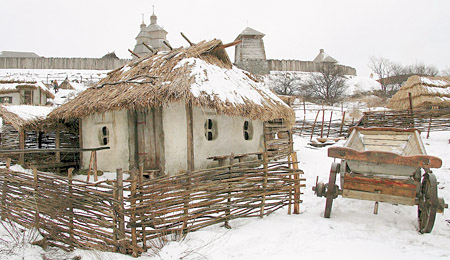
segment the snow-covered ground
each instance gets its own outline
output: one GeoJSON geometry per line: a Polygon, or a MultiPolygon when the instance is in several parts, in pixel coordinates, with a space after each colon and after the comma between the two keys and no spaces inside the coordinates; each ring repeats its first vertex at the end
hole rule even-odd
{"type": "MultiPolygon", "coordinates": [[[[309,137],[295,136],[294,140],[301,168],[305,173],[307,187],[302,190],[301,215],[288,215],[286,207],[265,218],[239,219],[230,222],[232,229],[228,230],[218,224],[189,234],[183,241],[175,241],[167,243],[158,254],[153,256],[144,255],[137,259],[309,259],[421,259],[450,259],[450,210],[446,210],[444,214],[437,214],[433,231],[429,234],[418,233],[417,207],[380,203],[378,216],[373,214],[374,202],[348,199],[340,197],[334,201],[330,220],[323,218],[325,199],[316,197],[311,189],[318,175],[321,181],[327,182],[332,159],[327,157],[327,148],[314,148],[308,145],[309,137]]],[[[448,155],[450,132],[432,132],[430,138],[426,140],[426,133],[421,135],[428,154],[440,157],[443,161],[443,167],[433,170],[439,182],[439,197],[443,197],[450,203],[450,159],[448,155]]],[[[49,259],[68,259],[78,255],[83,259],[134,259],[129,256],[95,251],[77,250],[68,254],[57,250],[46,252],[39,247],[26,244],[18,247],[16,254],[3,255],[5,259],[41,259],[43,253],[49,259]]],[[[4,244],[1,240],[9,238],[0,224],[0,255],[4,244]]],[[[343,145],[344,141],[340,141],[334,145],[343,145]]],[[[103,178],[114,176],[106,174],[103,178]]],[[[6,244],[11,248],[14,243],[6,244]]],[[[303,118],[302,113],[297,116],[303,118]]]]}

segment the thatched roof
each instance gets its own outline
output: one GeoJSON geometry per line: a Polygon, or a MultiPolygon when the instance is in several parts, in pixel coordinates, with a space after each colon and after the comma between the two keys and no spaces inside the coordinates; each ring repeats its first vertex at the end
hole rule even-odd
{"type": "Polygon", "coordinates": [[[21,88],[36,89],[40,88],[41,90],[42,91],[46,93],[49,98],[56,98],[53,94],[45,84],[38,80],[33,76],[27,76],[23,77],[23,76],[17,78],[15,75],[10,75],[12,76],[8,76],[1,78],[0,79],[0,94],[12,93],[13,92],[18,92],[21,88]]]}
{"type": "Polygon", "coordinates": [[[285,104],[272,92],[264,87],[247,72],[233,66],[220,40],[213,40],[208,42],[204,41],[187,48],[180,48],[164,53],[143,57],[109,73],[107,77],[69,102],[56,109],[50,114],[51,118],[67,119],[74,118],[81,118],[92,114],[124,109],[136,110],[170,104],[176,102],[188,102],[198,107],[214,109],[217,113],[232,116],[238,116],[253,119],[268,120],[283,118],[289,123],[293,123],[294,117],[294,111],[285,104]]]}
{"type": "Polygon", "coordinates": [[[435,77],[419,76],[415,75],[408,78],[408,80],[404,83],[400,89],[390,100],[388,107],[389,108],[397,110],[402,110],[409,109],[409,93],[411,93],[411,97],[413,108],[430,108],[433,106],[446,107],[450,107],[450,77],[435,77]]]}
{"type": "Polygon", "coordinates": [[[0,105],[0,116],[3,120],[3,124],[11,124],[17,131],[21,128],[31,129],[36,128],[44,121],[46,117],[55,107],[42,106],[20,105],[0,105]]]}

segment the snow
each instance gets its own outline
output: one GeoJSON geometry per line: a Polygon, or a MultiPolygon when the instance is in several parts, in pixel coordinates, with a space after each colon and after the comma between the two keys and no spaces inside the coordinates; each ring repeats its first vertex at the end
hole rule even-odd
{"type": "Polygon", "coordinates": [[[356,76],[351,76],[346,82],[346,83],[348,87],[346,90],[346,95],[351,95],[359,93],[367,92],[375,90],[381,90],[381,84],[372,78],[368,77],[356,76]]]}
{"type": "Polygon", "coordinates": [[[450,88],[438,87],[423,86],[423,87],[429,94],[446,95],[450,95],[450,88]]]}
{"type": "Polygon", "coordinates": [[[209,63],[197,58],[187,58],[180,61],[174,68],[174,70],[186,65],[191,66],[191,74],[190,76],[195,78],[190,90],[195,97],[205,95],[209,96],[213,101],[216,98],[223,102],[228,102],[234,104],[244,104],[249,101],[259,105],[264,105],[266,99],[270,99],[283,103],[277,96],[268,89],[262,86],[262,84],[256,82],[251,79],[241,70],[234,66],[230,69],[225,69],[209,63]]]}
{"type": "MultiPolygon", "coordinates": [[[[152,256],[150,251],[142,255],[139,259],[255,259],[361,259],[370,260],[391,259],[426,260],[450,259],[450,209],[446,210],[444,214],[437,214],[433,231],[428,234],[420,234],[417,230],[417,206],[392,205],[387,203],[380,203],[378,216],[373,214],[373,202],[338,197],[333,203],[331,218],[327,219],[323,218],[325,199],[316,197],[311,189],[315,184],[317,175],[321,181],[328,182],[329,170],[334,159],[327,156],[327,148],[315,148],[308,145],[309,137],[294,136],[294,148],[298,152],[299,168],[303,170],[307,187],[302,189],[303,195],[299,215],[288,215],[286,207],[265,218],[237,219],[229,222],[233,229],[228,230],[220,225],[215,225],[188,234],[184,240],[168,242],[156,255],[152,256]]],[[[439,182],[439,196],[450,202],[450,157],[448,156],[450,131],[431,132],[430,138],[426,140],[426,133],[422,133],[422,138],[427,154],[440,157],[443,161],[443,167],[433,170],[439,182]]],[[[46,251],[36,246],[25,244],[17,255],[8,255],[9,259],[41,259],[41,254],[45,254],[51,259],[69,259],[78,255],[83,259],[135,259],[131,257],[115,253],[78,249],[70,253],[59,251],[46,251]]],[[[319,105],[308,104],[312,109],[307,113],[306,118],[314,118],[319,105]]],[[[98,180],[114,179],[114,173],[106,173],[98,180]]],[[[297,105],[297,118],[303,118],[303,106],[297,105]]],[[[0,225],[0,238],[4,239],[8,237],[4,229],[0,225]]],[[[340,108],[324,107],[329,111],[333,109],[337,114],[340,108]]],[[[346,141],[340,140],[334,146],[342,146],[346,141]]],[[[344,104],[348,109],[359,104],[344,104]]],[[[24,170],[14,165],[14,170],[24,170]]],[[[82,175],[75,178],[83,179],[87,177],[82,175]]]]}
{"type": "Polygon", "coordinates": [[[29,120],[42,119],[46,117],[54,108],[54,107],[43,106],[21,105],[10,105],[6,106],[3,106],[7,111],[15,114],[20,117],[20,118],[28,121],[29,120]]]}
{"type": "Polygon", "coordinates": [[[24,80],[28,78],[33,77],[39,81],[49,84],[52,80],[56,80],[60,83],[67,78],[72,81],[77,80],[80,82],[98,82],[100,79],[105,77],[110,70],[79,70],[57,69],[0,69],[0,78],[8,77],[13,78],[17,80],[24,80]]]}
{"type": "Polygon", "coordinates": [[[425,84],[433,86],[441,87],[445,87],[450,85],[450,82],[443,80],[434,79],[430,79],[425,77],[421,77],[420,79],[423,84],[425,84]]]}

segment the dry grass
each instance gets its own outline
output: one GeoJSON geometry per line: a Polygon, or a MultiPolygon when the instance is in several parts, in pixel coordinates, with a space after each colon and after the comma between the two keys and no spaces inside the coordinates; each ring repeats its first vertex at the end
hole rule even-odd
{"type": "Polygon", "coordinates": [[[400,89],[391,99],[388,105],[388,108],[399,110],[409,109],[410,105],[409,98],[409,93],[411,93],[412,104],[414,109],[419,108],[431,108],[432,106],[445,107],[450,107],[450,92],[440,90],[450,88],[450,77],[435,77],[415,76],[410,76],[400,89]],[[433,81],[447,82],[447,84],[443,85],[432,85],[433,81]],[[422,79],[426,79],[425,83],[422,79]]]}

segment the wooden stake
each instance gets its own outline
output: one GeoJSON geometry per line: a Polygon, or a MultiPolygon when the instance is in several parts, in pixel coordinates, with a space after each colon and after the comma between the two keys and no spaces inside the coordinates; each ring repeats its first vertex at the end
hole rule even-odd
{"type": "Polygon", "coordinates": [[[189,46],[193,46],[194,44],[185,36],[183,32],[181,32],[182,37],[191,45],[189,46]]]}
{"type": "Polygon", "coordinates": [[[426,138],[428,139],[430,135],[431,126],[432,124],[432,113],[430,116],[429,124],[427,132],[427,137],[426,138]]]}
{"type": "Polygon", "coordinates": [[[39,213],[39,205],[38,200],[39,196],[38,191],[38,179],[37,170],[38,169],[34,168],[31,170],[33,171],[34,179],[34,187],[35,191],[34,191],[35,209],[35,228],[38,229],[39,229],[39,224],[40,220],[39,213]]]}
{"type": "MultiPolygon", "coordinates": [[[[300,214],[299,208],[300,204],[300,178],[299,173],[295,173],[297,174],[294,174],[294,186],[295,184],[294,193],[294,214],[300,214]]],[[[298,165],[297,154],[296,152],[292,152],[291,154],[292,162],[292,167],[294,170],[298,170],[298,165]]]]}
{"type": "Polygon", "coordinates": [[[11,158],[7,158],[6,163],[6,168],[9,169],[10,169],[11,163],[11,158]]]}
{"type": "Polygon", "coordinates": [[[186,116],[187,136],[187,170],[190,172],[194,171],[195,166],[194,163],[194,154],[193,133],[193,108],[192,103],[188,102],[187,102],[185,106],[186,112],[186,116]]]}
{"type": "MultiPolygon", "coordinates": [[[[267,151],[264,151],[263,156],[264,175],[263,188],[264,193],[266,193],[267,188],[268,170],[268,162],[267,151]]],[[[265,209],[266,194],[263,194],[261,203],[260,218],[263,218],[265,209]]]]}
{"type": "Polygon", "coordinates": [[[127,50],[133,55],[138,58],[142,58],[141,57],[129,49],[127,50]]]}
{"type": "Polygon", "coordinates": [[[341,125],[339,135],[340,137],[342,134],[343,128],[345,121],[345,112],[346,114],[345,110],[343,113],[341,125]]]}
{"type": "Polygon", "coordinates": [[[319,116],[320,110],[318,110],[316,115],[312,129],[310,140],[311,141],[313,137],[314,131],[318,116],[319,116]]]}
{"type": "Polygon", "coordinates": [[[321,132],[320,137],[323,138],[324,123],[325,114],[325,110],[323,108],[322,110],[322,114],[323,112],[321,127],[321,132]]]}
{"type": "MultiPolygon", "coordinates": [[[[56,149],[60,149],[60,132],[59,128],[56,128],[55,133],[55,147],[56,149]]],[[[60,164],[61,162],[61,153],[62,152],[58,151],[56,153],[56,164],[60,164]]],[[[60,167],[56,167],[58,168],[56,169],[58,174],[60,173],[60,167]]]]}
{"type": "Polygon", "coordinates": [[[131,191],[131,199],[130,203],[131,205],[131,210],[130,223],[132,227],[131,229],[133,257],[138,257],[137,246],[137,236],[135,224],[136,224],[136,213],[135,209],[136,203],[136,196],[137,192],[136,191],[138,178],[137,177],[138,173],[135,171],[132,172],[132,176],[131,191]]]}
{"type": "Polygon", "coordinates": [[[172,46],[165,40],[163,40],[163,44],[167,46],[170,50],[173,50],[172,46]]]}
{"type": "Polygon", "coordinates": [[[330,129],[332,120],[333,112],[332,110],[331,112],[330,118],[329,122],[327,134],[327,139],[329,137],[330,129]]]}
{"type": "Polygon", "coordinates": [[[119,252],[123,254],[124,254],[126,253],[125,228],[124,203],[123,182],[123,172],[121,168],[119,168],[116,172],[116,183],[117,195],[117,199],[119,203],[117,208],[118,208],[118,240],[119,252]]]}
{"type": "Polygon", "coordinates": [[[152,47],[148,45],[144,42],[142,42],[145,47],[153,53],[151,54],[155,54],[156,52],[152,47]]]}
{"type": "MultiPolygon", "coordinates": [[[[19,149],[25,149],[25,132],[23,128],[20,128],[19,131],[19,149]]],[[[24,166],[25,162],[24,154],[20,153],[22,154],[19,154],[19,164],[23,166],[24,166]]]]}
{"type": "Polygon", "coordinates": [[[73,197],[72,186],[73,180],[72,182],[73,172],[74,168],[69,168],[68,171],[68,181],[69,187],[68,185],[69,197],[69,221],[69,232],[70,240],[74,241],[74,224],[73,220],[74,216],[73,209],[73,197]]]}

